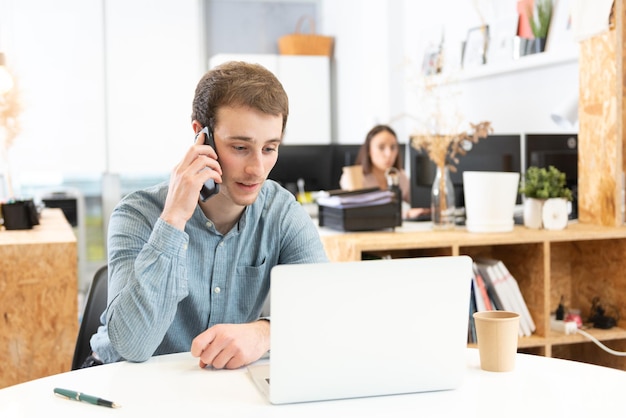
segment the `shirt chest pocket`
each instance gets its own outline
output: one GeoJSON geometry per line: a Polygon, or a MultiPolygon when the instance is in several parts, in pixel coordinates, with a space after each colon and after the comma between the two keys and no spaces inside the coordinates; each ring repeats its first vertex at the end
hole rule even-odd
{"type": "Polygon", "coordinates": [[[238,279],[251,280],[257,280],[261,281],[269,272],[270,268],[270,265],[265,257],[262,257],[259,261],[255,260],[251,260],[248,263],[239,261],[236,266],[235,275],[238,279]]]}
{"type": "Polygon", "coordinates": [[[232,278],[233,282],[233,289],[237,289],[237,294],[236,298],[238,306],[241,311],[245,311],[252,316],[257,315],[261,308],[269,289],[270,263],[265,262],[257,266],[238,266],[232,278]]]}

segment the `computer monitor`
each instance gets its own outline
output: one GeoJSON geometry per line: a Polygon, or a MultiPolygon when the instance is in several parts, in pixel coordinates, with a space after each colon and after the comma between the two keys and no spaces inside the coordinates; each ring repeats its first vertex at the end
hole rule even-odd
{"type": "MultiPolygon", "coordinates": [[[[297,145],[288,145],[284,144],[279,147],[277,163],[270,173],[269,178],[278,182],[295,195],[298,191],[297,180],[303,178],[305,191],[334,190],[338,189],[343,167],[354,164],[362,144],[297,145]]],[[[400,157],[404,163],[406,143],[399,143],[400,157]]]]}
{"type": "Polygon", "coordinates": [[[295,195],[298,193],[297,179],[304,179],[304,191],[332,190],[331,185],[334,179],[331,179],[331,162],[333,158],[333,152],[330,145],[280,145],[278,153],[278,159],[276,164],[269,174],[268,178],[276,181],[295,195]]]}
{"type": "Polygon", "coordinates": [[[578,218],[577,205],[578,152],[578,143],[577,134],[526,134],[525,159],[525,168],[532,166],[543,168],[547,168],[551,165],[565,174],[566,178],[566,186],[572,190],[573,198],[570,219],[574,219],[578,218]]]}
{"type": "MultiPolygon", "coordinates": [[[[450,175],[455,191],[455,207],[464,207],[463,171],[490,171],[521,172],[521,159],[522,151],[520,135],[491,135],[486,138],[479,140],[476,144],[472,143],[466,155],[459,156],[459,162],[455,166],[457,172],[451,171],[450,175]]],[[[430,207],[431,201],[431,191],[436,171],[436,167],[425,152],[410,147],[411,207],[430,207]]],[[[522,203],[519,195],[516,203],[522,203]]]]}
{"type": "Polygon", "coordinates": [[[343,167],[353,165],[356,163],[356,159],[362,144],[333,144],[332,147],[331,178],[332,188],[329,190],[340,189],[339,181],[343,172],[343,167]]]}

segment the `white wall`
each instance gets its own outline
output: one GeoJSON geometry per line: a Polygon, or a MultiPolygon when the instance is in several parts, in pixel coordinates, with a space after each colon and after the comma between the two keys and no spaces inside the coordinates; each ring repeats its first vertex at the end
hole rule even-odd
{"type": "MultiPolygon", "coordinates": [[[[3,29],[3,47],[6,52],[7,63],[16,76],[20,87],[23,111],[21,117],[22,130],[11,152],[15,176],[28,172],[46,174],[58,173],[60,166],[71,172],[103,171],[105,167],[104,77],[102,9],[101,1],[60,0],[52,2],[41,0],[0,0],[0,25],[3,29]]],[[[48,174],[42,179],[51,179],[48,174]]]]}
{"type": "Polygon", "coordinates": [[[191,128],[191,104],[195,87],[205,68],[205,57],[203,53],[201,0],[60,0],[52,2],[45,0],[0,0],[0,21],[3,48],[20,84],[23,104],[22,131],[10,153],[18,194],[20,183],[36,180],[41,183],[59,184],[60,176],[98,175],[104,172],[127,173],[169,173],[194,138],[191,128]]]}
{"type": "MultiPolygon", "coordinates": [[[[11,154],[21,173],[59,173],[100,173],[105,171],[168,172],[187,146],[190,106],[194,87],[207,62],[201,40],[201,0],[132,0],[0,0],[0,43],[19,78],[24,98],[23,130],[11,154]]],[[[401,138],[407,138],[415,128],[413,118],[421,112],[411,80],[418,72],[427,44],[438,41],[444,32],[446,45],[459,45],[469,28],[512,12],[516,0],[340,0],[320,0],[318,32],[336,36],[333,76],[333,142],[360,143],[375,123],[391,123],[401,138]]],[[[491,120],[497,132],[560,132],[547,117],[551,108],[571,91],[577,89],[578,78],[576,61],[569,61],[558,65],[473,79],[461,84],[465,96],[458,102],[469,121],[491,120]]]]}
{"type": "Polygon", "coordinates": [[[464,82],[461,90],[463,94],[460,105],[469,121],[476,122],[483,120],[491,120],[495,130],[502,133],[518,132],[525,133],[554,133],[570,131],[560,127],[551,120],[550,116],[559,106],[563,100],[567,100],[572,94],[578,90],[578,65],[576,60],[568,60],[557,64],[542,66],[521,71],[509,72],[493,75],[487,78],[478,78],[464,82]]]}
{"type": "Polygon", "coordinates": [[[396,78],[399,71],[397,56],[402,44],[390,38],[391,28],[396,24],[390,19],[401,2],[397,0],[343,0],[341,1],[324,1],[322,5],[320,32],[334,36],[336,40],[334,57],[335,65],[335,141],[342,143],[359,143],[363,141],[368,130],[375,124],[388,122],[391,117],[393,93],[390,89],[390,81],[396,78]]]}
{"type": "Polygon", "coordinates": [[[107,171],[115,173],[169,173],[193,142],[194,136],[191,126],[192,102],[195,88],[206,67],[201,40],[202,15],[199,0],[106,0],[106,38],[108,158],[107,171]]]}
{"type": "MultiPolygon", "coordinates": [[[[336,139],[340,142],[361,142],[369,128],[376,123],[390,123],[396,130],[401,140],[422,127],[422,116],[430,110],[423,107],[425,101],[418,90],[416,80],[419,76],[426,47],[439,44],[443,33],[449,58],[460,60],[460,49],[469,29],[485,23],[492,24],[516,14],[516,0],[439,0],[435,2],[419,0],[345,0],[323,2],[322,31],[338,38],[335,52],[336,70],[336,139]]],[[[550,120],[549,115],[556,106],[578,88],[578,67],[576,59],[572,58],[552,65],[539,65],[525,71],[517,71],[515,62],[509,65],[513,70],[453,83],[447,87],[457,89],[458,99],[455,105],[468,122],[491,121],[496,133],[561,132],[565,131],[550,120]]],[[[458,80],[463,78],[463,74],[451,72],[445,80],[458,80]]]]}

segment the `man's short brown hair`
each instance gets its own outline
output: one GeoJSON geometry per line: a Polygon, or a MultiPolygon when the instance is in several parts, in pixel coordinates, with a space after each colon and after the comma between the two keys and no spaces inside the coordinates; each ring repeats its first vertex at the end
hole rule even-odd
{"type": "Polygon", "coordinates": [[[203,126],[215,127],[217,110],[221,107],[228,106],[246,106],[274,116],[281,115],[283,119],[282,132],[284,132],[289,112],[288,97],[282,85],[275,75],[261,65],[238,61],[230,61],[213,68],[204,75],[197,85],[192,107],[192,120],[197,120],[203,126]]]}

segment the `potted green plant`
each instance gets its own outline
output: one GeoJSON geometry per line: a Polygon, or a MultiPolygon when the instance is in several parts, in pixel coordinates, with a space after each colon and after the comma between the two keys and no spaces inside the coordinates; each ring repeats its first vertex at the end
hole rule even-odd
{"type": "Polygon", "coordinates": [[[552,14],[552,0],[535,0],[534,10],[529,7],[528,13],[528,17],[532,32],[535,39],[531,41],[532,47],[530,53],[536,53],[544,51],[552,14]]]}
{"type": "Polygon", "coordinates": [[[566,185],[566,178],[565,174],[553,166],[547,168],[541,168],[534,166],[528,168],[520,185],[519,192],[525,196],[524,205],[524,225],[530,228],[562,229],[566,227],[568,218],[568,207],[567,202],[573,199],[572,191],[566,185]]]}

